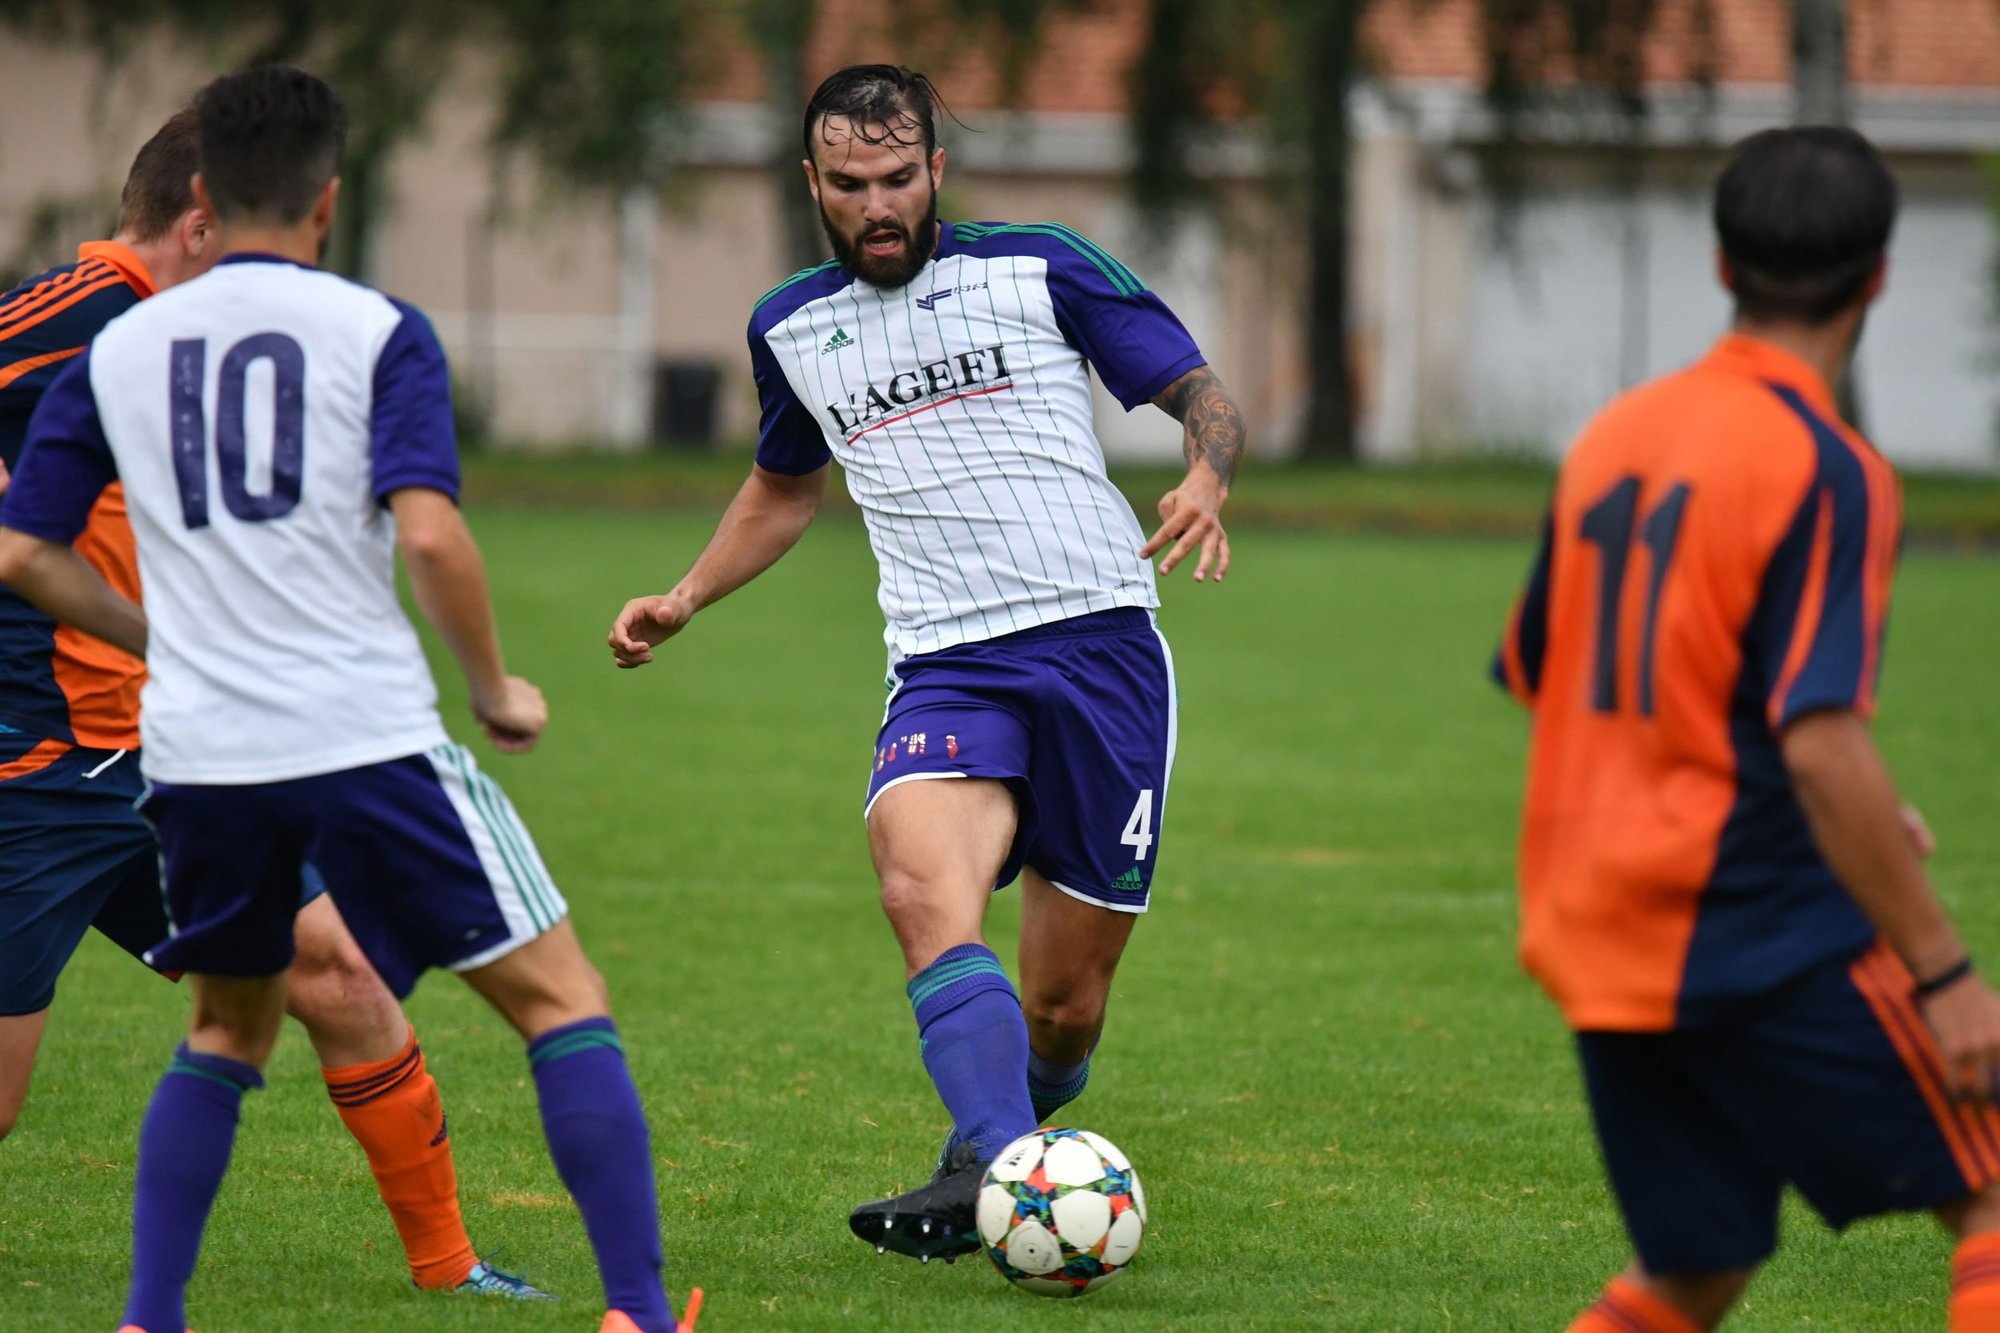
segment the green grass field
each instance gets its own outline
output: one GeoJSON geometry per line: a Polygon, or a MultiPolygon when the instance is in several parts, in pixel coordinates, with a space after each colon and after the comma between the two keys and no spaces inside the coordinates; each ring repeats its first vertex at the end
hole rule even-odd
{"type": "MultiPolygon", "coordinates": [[[[982,1260],[947,1268],[877,1257],[846,1233],[847,1207],[926,1175],[943,1117],[922,1074],[893,942],[876,908],[857,808],[881,705],[882,658],[871,561],[858,524],[831,519],[767,579],[711,611],[644,673],[614,672],[601,638],[623,597],[664,587],[707,535],[703,515],[492,507],[477,513],[514,665],[547,688],[555,717],[544,748],[519,760],[481,752],[534,829],[612,990],[653,1123],[672,1285],[708,1288],[704,1328],[1559,1330],[1625,1256],[1558,1017],[1513,964],[1511,842],[1524,728],[1482,670],[1527,555],[1519,542],[1240,529],[1236,573],[1219,589],[1174,581],[1162,619],[1180,661],[1182,744],[1152,912],[1134,937],[1090,1090],[1072,1114],[1129,1150],[1146,1181],[1154,1228],[1132,1273],[1090,1300],[1058,1305],[1013,1292],[982,1260]]],[[[247,1117],[189,1304],[201,1333],[249,1330],[594,1329],[600,1301],[582,1229],[545,1158],[520,1045],[459,984],[434,975],[410,1004],[449,1109],[472,1234],[565,1302],[525,1308],[414,1294],[362,1160],[328,1106],[305,1041],[289,1032],[247,1117]]],[[[122,1300],[134,1142],[144,1101],[184,1021],[185,997],[94,939],[66,976],[27,1116],[0,1152],[0,1329],[110,1329],[122,1300]]],[[[1918,552],[1907,559],[1886,678],[1882,741],[1944,842],[1937,877],[1982,953],[2000,947],[2000,715],[1989,683],[2000,649],[2000,558],[1918,552]]],[[[1733,1328],[1942,1329],[1948,1243],[1926,1219],[1875,1221],[1838,1240],[1801,1211],[1733,1328]]],[[[994,947],[1011,954],[1015,896],[993,907],[994,947]]],[[[462,697],[447,678],[447,717],[462,721],[462,697]]]]}

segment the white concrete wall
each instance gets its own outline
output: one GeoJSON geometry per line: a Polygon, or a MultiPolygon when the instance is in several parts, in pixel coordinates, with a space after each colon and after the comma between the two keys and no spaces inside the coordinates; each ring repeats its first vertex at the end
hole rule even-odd
{"type": "MultiPolygon", "coordinates": [[[[1704,190],[1676,185],[1648,186],[1634,199],[1618,198],[1599,186],[1564,184],[1540,188],[1519,206],[1511,250],[1497,242],[1490,206],[1476,234],[1466,356],[1459,370],[1466,407],[1463,426],[1469,440],[1558,452],[1605,399],[1640,379],[1662,373],[1698,357],[1729,322],[1729,301],[1715,279],[1714,243],[1704,190]]],[[[1932,180],[1909,192],[1892,246],[1890,286],[1873,314],[1857,362],[1864,426],[1877,444],[1898,464],[1973,470],[1999,470],[2000,346],[1991,314],[1995,231],[1989,207],[1971,188],[1978,176],[1968,170],[1964,182],[1932,180]]]]}

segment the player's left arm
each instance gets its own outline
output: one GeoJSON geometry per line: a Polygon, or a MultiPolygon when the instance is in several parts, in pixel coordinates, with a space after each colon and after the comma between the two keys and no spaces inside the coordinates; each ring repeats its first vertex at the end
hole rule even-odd
{"type": "Polygon", "coordinates": [[[147,647],[147,621],[139,605],[113,590],[98,571],[72,548],[100,494],[117,476],[97,412],[86,353],[77,357],[46,392],[31,419],[27,442],[0,509],[0,580],[55,619],[141,658],[147,647]]]}
{"type": "Polygon", "coordinates": [[[1185,372],[1152,398],[1153,403],[1184,426],[1184,453],[1190,467],[1186,479],[1158,502],[1162,524],[1140,553],[1148,559],[1172,545],[1159,568],[1166,575],[1198,547],[1200,556],[1194,575],[1195,582],[1205,581],[1211,568],[1218,583],[1226,575],[1230,562],[1229,540],[1219,516],[1247,441],[1243,416],[1217,374],[1205,364],[1185,372]]]}

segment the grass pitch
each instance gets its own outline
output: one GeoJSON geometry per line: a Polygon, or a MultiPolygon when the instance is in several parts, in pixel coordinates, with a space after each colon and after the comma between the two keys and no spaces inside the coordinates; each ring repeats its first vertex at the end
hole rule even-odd
{"type": "MultiPolygon", "coordinates": [[[[826,521],[772,575],[706,614],[646,672],[615,673],[601,637],[624,596],[664,588],[707,536],[707,516],[490,508],[474,515],[490,560],[512,663],[548,689],[555,720],[541,752],[516,760],[481,751],[534,830],[612,990],[653,1126],[672,1288],[707,1287],[706,1329],[1559,1329],[1625,1258],[1559,1019],[1513,964],[1512,836],[1524,727],[1482,671],[1528,554],[1520,543],[1240,530],[1236,573],[1220,589],[1172,581],[1163,618],[1180,666],[1182,738],[1154,901],[1121,974],[1093,1086],[1069,1115],[1130,1151],[1146,1183],[1154,1226],[1133,1272],[1089,1300],[1061,1305],[1014,1292],[980,1259],[949,1268],[875,1256],[845,1231],[847,1207],[924,1177],[944,1118],[922,1073],[892,940],[875,907],[858,808],[881,704],[882,654],[870,556],[857,523],[826,521]]],[[[585,1237],[545,1157],[520,1044],[455,981],[431,976],[410,1005],[451,1116],[469,1227],[480,1246],[565,1298],[558,1306],[519,1307],[413,1293],[363,1161],[327,1104],[306,1042],[289,1032],[246,1119],[189,1304],[202,1333],[275,1330],[593,1329],[601,1306],[585,1237]]],[[[136,1123],[186,1013],[184,996],[94,939],[65,977],[27,1115],[0,1155],[0,1329],[110,1329],[123,1296],[136,1123]]],[[[2000,559],[1915,553],[1905,562],[1879,733],[1905,784],[1939,830],[1939,881],[1982,955],[2000,941],[2000,716],[1989,681],[2000,652],[2000,559]]],[[[1782,1254],[1754,1286],[1734,1328],[1942,1329],[1948,1243],[1926,1219],[1876,1221],[1839,1240],[1798,1211],[1782,1254]]],[[[1010,956],[1017,902],[996,899],[990,936],[1010,956]]],[[[446,714],[463,736],[463,700],[447,673],[446,714]]]]}

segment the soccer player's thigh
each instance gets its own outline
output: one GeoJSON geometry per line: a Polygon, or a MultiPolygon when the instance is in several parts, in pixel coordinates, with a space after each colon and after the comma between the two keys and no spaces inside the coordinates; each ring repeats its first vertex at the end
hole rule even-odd
{"type": "Polygon", "coordinates": [[[447,744],[421,754],[311,779],[320,814],[310,858],[358,946],[394,995],[406,996],[424,970],[435,967],[459,972],[525,1036],[606,1012],[602,980],[590,966],[567,923],[567,906],[510,801],[462,745],[447,744]]]}
{"type": "Polygon", "coordinates": [[[1824,966],[1789,988],[1783,1002],[1761,1011],[1735,1069],[1726,1072],[1733,1094],[1751,1101],[1769,1153],[1816,1211],[1837,1228],[1863,1217],[1888,1211],[1948,1209],[1986,1190],[2000,1177],[2000,1116],[1983,1104],[1953,1100],[1943,1082],[1941,1057],[1913,997],[1910,976],[1887,950],[1878,946],[1850,964],[1824,966]]]}
{"type": "Polygon", "coordinates": [[[978,941],[989,894],[1018,876],[1023,842],[1037,818],[1025,791],[1030,738],[1023,714],[1007,704],[1023,678],[1016,665],[974,645],[897,663],[896,684],[880,732],[863,808],[884,911],[896,933],[912,977],[952,946],[978,941]]]}
{"type": "Polygon", "coordinates": [[[1714,1095],[1714,1086],[1730,1063],[1725,1035],[1705,1032],[1581,1032],[1575,1039],[1593,1122],[1606,1171],[1640,1264],[1648,1273],[1685,1276],[1748,1273],[1776,1248],[1783,1175],[1766,1150],[1756,1125],[1739,1107],[1714,1095]]]}

